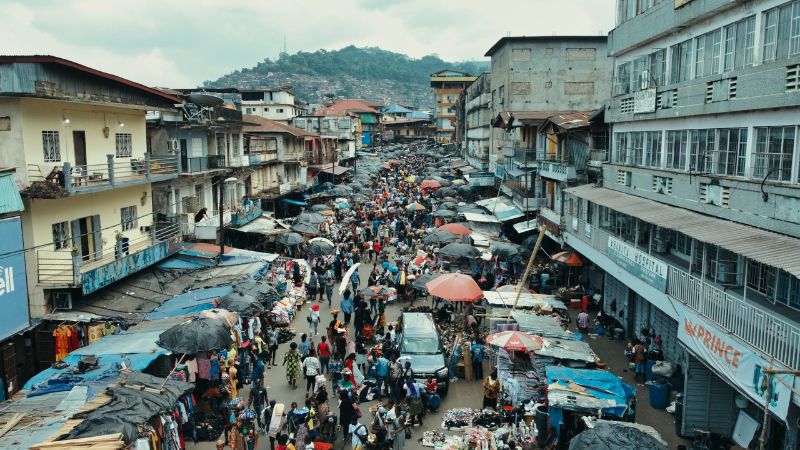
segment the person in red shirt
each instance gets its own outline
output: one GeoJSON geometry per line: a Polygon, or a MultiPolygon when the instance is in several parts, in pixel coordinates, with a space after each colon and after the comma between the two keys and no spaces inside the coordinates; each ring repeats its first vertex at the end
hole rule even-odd
{"type": "Polygon", "coordinates": [[[380,243],[379,239],[376,239],[373,245],[373,250],[376,256],[376,261],[380,256],[380,252],[382,247],[380,243]]]}
{"type": "Polygon", "coordinates": [[[317,346],[317,351],[319,358],[321,366],[321,373],[323,374],[330,371],[328,367],[331,355],[331,351],[326,336],[322,336],[321,340],[317,346]]]}

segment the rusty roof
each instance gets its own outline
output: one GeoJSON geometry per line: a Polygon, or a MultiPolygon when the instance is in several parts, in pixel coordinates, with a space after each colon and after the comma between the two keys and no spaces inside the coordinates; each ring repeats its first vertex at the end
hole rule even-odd
{"type": "Polygon", "coordinates": [[[337,101],[330,105],[317,111],[316,114],[333,115],[342,115],[346,113],[367,113],[380,114],[379,111],[360,100],[354,99],[343,99],[337,101]]]}
{"type": "Polygon", "coordinates": [[[319,137],[317,133],[312,132],[276,121],[253,115],[243,115],[243,121],[257,125],[247,125],[243,127],[243,132],[248,133],[286,133],[298,137],[319,137]]]}
{"type": "Polygon", "coordinates": [[[574,112],[554,115],[547,118],[541,126],[541,130],[551,129],[555,133],[590,127],[589,126],[589,119],[596,111],[591,111],[587,112],[574,112]]]}

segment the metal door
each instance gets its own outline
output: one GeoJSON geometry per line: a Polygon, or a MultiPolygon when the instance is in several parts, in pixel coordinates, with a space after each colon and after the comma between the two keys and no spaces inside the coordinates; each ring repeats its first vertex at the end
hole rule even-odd
{"type": "Polygon", "coordinates": [[[739,411],[734,402],[736,391],[707,367],[699,360],[689,353],[687,364],[684,365],[685,385],[682,427],[681,434],[685,436],[694,436],[693,428],[708,430],[726,436],[730,436],[739,411]]]}

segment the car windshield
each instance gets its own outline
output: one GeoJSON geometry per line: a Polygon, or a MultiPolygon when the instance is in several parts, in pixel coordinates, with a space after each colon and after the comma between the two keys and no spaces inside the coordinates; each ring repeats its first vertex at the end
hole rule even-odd
{"type": "Polygon", "coordinates": [[[437,337],[426,337],[404,336],[402,344],[402,353],[413,354],[436,354],[440,353],[439,343],[437,337]]]}

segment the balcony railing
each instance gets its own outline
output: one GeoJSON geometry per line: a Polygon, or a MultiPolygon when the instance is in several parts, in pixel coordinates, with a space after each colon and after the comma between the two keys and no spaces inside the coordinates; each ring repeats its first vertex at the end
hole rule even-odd
{"type": "Polygon", "coordinates": [[[179,162],[177,156],[165,155],[153,156],[146,152],[141,158],[119,159],[109,153],[106,163],[98,164],[77,165],[67,162],[46,168],[41,164],[28,164],[28,178],[31,185],[30,191],[32,196],[36,196],[38,191],[33,188],[36,183],[52,184],[60,187],[68,194],[72,195],[95,192],[110,189],[167,180],[177,177],[180,171],[179,162]]]}
{"type": "Polygon", "coordinates": [[[539,212],[540,217],[541,217],[558,226],[562,229],[564,227],[563,216],[558,213],[550,208],[542,207],[539,212]]]}
{"type": "Polygon", "coordinates": [[[142,269],[168,256],[176,251],[181,239],[181,231],[179,222],[155,223],[149,233],[131,240],[124,238],[118,239],[113,248],[100,249],[85,255],[69,250],[38,250],[36,254],[37,264],[37,280],[40,285],[52,287],[69,287],[82,286],[84,293],[89,293],[142,269]],[[125,258],[125,263],[118,263],[125,258]]]}
{"type": "Polygon", "coordinates": [[[277,161],[278,157],[277,152],[266,152],[262,153],[248,153],[249,160],[249,164],[252,166],[257,165],[264,164],[268,162],[277,161]]]}
{"type": "MultiPolygon", "coordinates": [[[[778,314],[746,301],[738,295],[722,289],[671,264],[666,259],[660,258],[669,265],[666,294],[679,301],[744,342],[779,362],[795,370],[800,370],[800,327],[778,316],[778,314]]],[[[571,216],[565,215],[568,234],[589,244],[596,250],[606,255],[610,233],[571,216]]]]}
{"type": "Polygon", "coordinates": [[[243,209],[239,211],[234,212],[231,219],[231,225],[236,227],[245,225],[251,222],[262,215],[263,212],[258,201],[256,203],[247,207],[247,209],[243,209]]]}
{"type": "Polygon", "coordinates": [[[553,161],[539,161],[538,165],[539,171],[542,176],[560,181],[566,181],[575,179],[577,176],[575,166],[568,163],[569,162],[553,161]]]}
{"type": "Polygon", "coordinates": [[[221,169],[225,168],[225,159],[224,155],[208,155],[206,156],[182,158],[181,162],[182,164],[182,173],[197,173],[206,172],[212,170],[221,169]]]}

